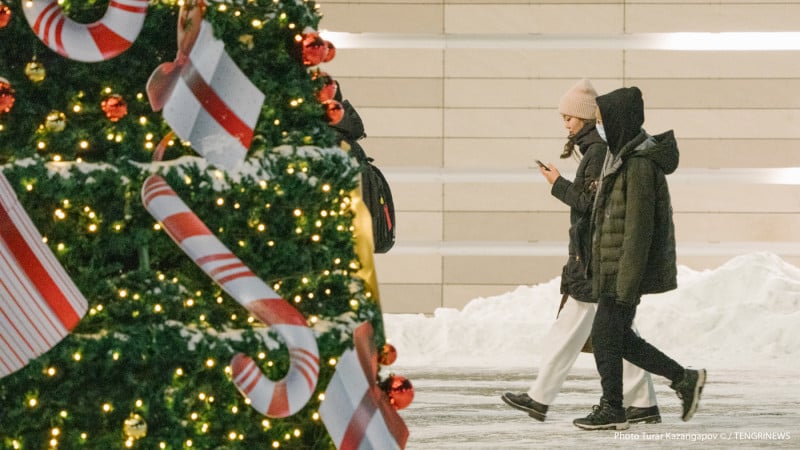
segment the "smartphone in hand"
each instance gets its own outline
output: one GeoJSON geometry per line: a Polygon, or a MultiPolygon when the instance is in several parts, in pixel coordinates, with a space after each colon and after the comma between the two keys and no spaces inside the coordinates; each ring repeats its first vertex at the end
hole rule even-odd
{"type": "Polygon", "coordinates": [[[550,169],[541,161],[537,159],[534,161],[542,168],[547,171],[550,171],[550,169]]]}

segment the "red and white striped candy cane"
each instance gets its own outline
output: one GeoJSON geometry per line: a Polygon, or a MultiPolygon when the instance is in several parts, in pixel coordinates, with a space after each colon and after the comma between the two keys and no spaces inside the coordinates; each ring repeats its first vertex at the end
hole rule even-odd
{"type": "Polygon", "coordinates": [[[31,0],[23,2],[24,15],[36,35],[52,50],[68,58],[85,62],[96,62],[110,59],[126,51],[139,35],[144,22],[148,6],[148,0],[111,0],[105,15],[99,20],[90,24],[80,24],[66,17],[56,0],[31,0]]]}
{"type": "Polygon", "coordinates": [[[41,236],[19,201],[12,187],[0,171],[0,378],[24,367],[31,360],[48,351],[69,334],[82,318],[88,308],[87,301],[48,247],[43,242],[41,236]]]}
{"type": "Polygon", "coordinates": [[[240,353],[234,356],[232,363],[234,382],[239,390],[249,399],[256,410],[269,417],[287,417],[299,411],[313,394],[319,376],[319,355],[316,340],[304,317],[290,304],[269,287],[226,247],[188,207],[160,175],[151,175],[145,182],[142,189],[142,199],[146,208],[163,226],[169,235],[196,264],[228,293],[260,320],[267,324],[283,338],[288,348],[290,357],[290,367],[286,376],[278,381],[269,380],[258,368],[252,359],[240,353]]]}

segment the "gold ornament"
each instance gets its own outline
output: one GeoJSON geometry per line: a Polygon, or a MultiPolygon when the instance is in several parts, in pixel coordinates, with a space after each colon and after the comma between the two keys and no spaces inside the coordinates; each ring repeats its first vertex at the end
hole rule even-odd
{"type": "Polygon", "coordinates": [[[123,428],[124,435],[128,438],[137,439],[145,437],[147,433],[147,423],[139,414],[133,413],[124,421],[123,428]]]}
{"type": "Polygon", "coordinates": [[[62,111],[52,110],[46,117],[45,123],[45,127],[48,131],[53,132],[59,132],[63,131],[66,125],[66,116],[62,111]]]}
{"type": "Polygon", "coordinates": [[[252,50],[254,46],[254,36],[251,34],[244,34],[239,37],[239,42],[245,46],[248,50],[252,50]]]}
{"type": "Polygon", "coordinates": [[[44,80],[46,76],[46,71],[43,65],[37,61],[33,60],[27,64],[24,70],[25,75],[33,82],[36,83],[40,82],[44,80]]]}

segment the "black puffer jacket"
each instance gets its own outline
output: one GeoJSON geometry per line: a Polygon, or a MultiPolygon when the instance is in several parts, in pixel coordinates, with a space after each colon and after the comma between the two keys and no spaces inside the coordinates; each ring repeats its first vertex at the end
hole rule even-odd
{"type": "Polygon", "coordinates": [[[592,294],[592,285],[587,276],[587,264],[590,259],[591,243],[590,224],[592,207],[606,151],[606,144],[600,139],[593,122],[589,122],[578,133],[574,139],[583,157],[577,169],[574,181],[570,181],[562,177],[557,178],[552,187],[551,194],[570,207],[569,252],[569,258],[562,271],[561,284],[561,294],[568,294],[576,300],[587,302],[596,302],[592,294]]]}
{"type": "Polygon", "coordinates": [[[666,176],[677,169],[679,158],[678,148],[672,130],[656,136],[649,136],[641,127],[644,121],[643,101],[638,87],[620,89],[596,98],[609,145],[593,213],[592,277],[595,296],[613,296],[617,302],[631,306],[638,304],[641,295],[668,291],[677,288],[677,277],[674,228],[670,196],[666,176]]]}

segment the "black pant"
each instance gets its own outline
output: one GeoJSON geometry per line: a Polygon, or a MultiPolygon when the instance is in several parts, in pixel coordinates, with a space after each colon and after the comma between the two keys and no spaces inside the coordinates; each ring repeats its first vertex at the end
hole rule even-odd
{"type": "Polygon", "coordinates": [[[637,307],[617,304],[614,297],[600,297],[592,330],[592,338],[596,365],[601,378],[603,397],[614,407],[622,407],[623,394],[622,381],[623,372],[622,365],[623,358],[633,364],[653,374],[662,376],[674,381],[681,380],[685,368],[637,335],[631,328],[637,307]]]}

